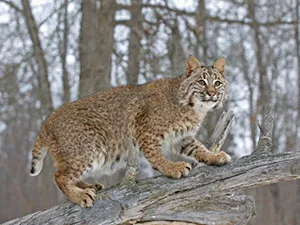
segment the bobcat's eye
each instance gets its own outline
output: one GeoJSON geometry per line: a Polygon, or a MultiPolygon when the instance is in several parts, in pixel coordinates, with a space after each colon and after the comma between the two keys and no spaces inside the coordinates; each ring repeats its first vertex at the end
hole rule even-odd
{"type": "Polygon", "coordinates": [[[217,87],[221,85],[221,82],[220,81],[216,81],[214,84],[216,88],[217,87]]]}
{"type": "Polygon", "coordinates": [[[203,80],[201,80],[199,81],[200,85],[205,86],[206,84],[207,83],[203,80]]]}

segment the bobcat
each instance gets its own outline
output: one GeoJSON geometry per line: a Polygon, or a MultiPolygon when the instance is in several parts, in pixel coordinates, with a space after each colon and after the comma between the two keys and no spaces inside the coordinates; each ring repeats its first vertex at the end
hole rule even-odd
{"type": "Polygon", "coordinates": [[[187,61],[185,74],[177,78],[170,78],[160,79],[148,84],[123,86],[109,89],[64,105],[50,115],[45,121],[35,142],[32,154],[32,166],[30,174],[34,176],[39,174],[43,165],[43,159],[49,149],[56,168],[54,179],[57,185],[69,200],[83,207],[92,207],[97,191],[103,187],[98,183],[92,185],[84,182],[84,178],[95,172],[113,169],[117,163],[126,162],[129,152],[138,147],[154,169],[158,170],[164,175],[175,178],[186,177],[191,169],[190,163],[181,161],[175,162],[166,159],[162,151],[162,147],[165,143],[169,143],[170,149],[174,153],[187,156],[210,165],[220,165],[230,162],[231,158],[226,152],[214,153],[206,149],[206,147],[194,138],[195,134],[208,111],[221,106],[225,100],[228,90],[228,82],[224,79],[225,59],[221,58],[216,61],[212,67],[202,66],[195,57],[190,56],[187,61]]]}

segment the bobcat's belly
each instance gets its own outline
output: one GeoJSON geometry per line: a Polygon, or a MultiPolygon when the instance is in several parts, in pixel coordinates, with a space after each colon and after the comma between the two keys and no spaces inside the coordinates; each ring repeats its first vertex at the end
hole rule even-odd
{"type": "Polygon", "coordinates": [[[84,172],[82,176],[83,178],[92,177],[99,177],[99,175],[109,175],[117,171],[126,167],[128,156],[129,151],[133,151],[133,145],[125,144],[121,145],[120,143],[119,147],[114,146],[116,147],[113,149],[103,149],[98,151],[100,152],[98,156],[84,172]]]}
{"type": "Polygon", "coordinates": [[[96,160],[91,164],[91,167],[87,168],[82,175],[82,178],[95,177],[99,177],[99,175],[109,175],[121,169],[126,167],[126,165],[127,159],[124,157],[120,157],[120,159],[114,161],[106,162],[105,161],[104,156],[102,159],[96,160]]]}

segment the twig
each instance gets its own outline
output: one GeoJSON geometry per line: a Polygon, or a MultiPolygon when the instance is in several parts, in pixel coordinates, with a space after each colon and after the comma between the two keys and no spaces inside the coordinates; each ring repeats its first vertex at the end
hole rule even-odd
{"type": "Polygon", "coordinates": [[[22,13],[23,15],[23,10],[13,3],[13,2],[5,0],[0,0],[0,4],[1,2],[6,4],[18,12],[22,13]]]}

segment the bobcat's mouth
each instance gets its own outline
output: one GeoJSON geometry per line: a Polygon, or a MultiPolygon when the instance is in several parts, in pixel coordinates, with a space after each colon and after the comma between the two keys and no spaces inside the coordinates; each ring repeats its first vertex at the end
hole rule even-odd
{"type": "Polygon", "coordinates": [[[209,94],[202,93],[198,96],[197,96],[199,101],[200,101],[205,104],[208,104],[206,105],[211,107],[217,104],[219,103],[217,102],[219,102],[221,98],[219,97],[222,97],[218,94],[217,94],[213,96],[207,95],[209,94]]]}
{"type": "Polygon", "coordinates": [[[217,102],[219,100],[217,99],[208,99],[210,100],[205,100],[205,102],[217,102]]]}
{"type": "Polygon", "coordinates": [[[216,96],[218,95],[211,96],[207,95],[206,94],[202,100],[204,102],[215,102],[215,103],[220,99],[216,96]]]}

